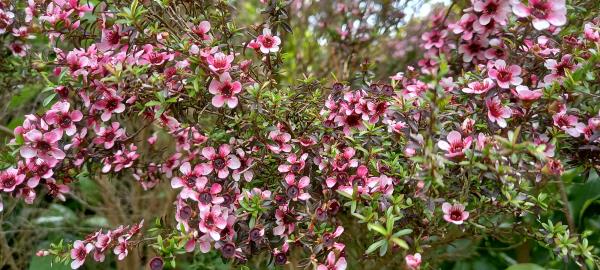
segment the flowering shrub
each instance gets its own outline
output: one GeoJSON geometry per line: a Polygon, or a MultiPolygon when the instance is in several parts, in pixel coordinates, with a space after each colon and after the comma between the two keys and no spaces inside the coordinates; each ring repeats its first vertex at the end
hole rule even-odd
{"type": "MultiPolygon", "coordinates": [[[[243,269],[285,266],[337,270],[374,267],[396,269],[435,269],[483,250],[477,269],[491,269],[531,260],[528,247],[547,255],[535,263],[584,269],[600,267],[596,242],[599,236],[583,220],[587,209],[599,197],[600,141],[600,20],[593,11],[600,8],[595,1],[535,0],[472,0],[431,11],[425,18],[405,19],[408,2],[306,3],[302,1],[272,1],[234,6],[221,1],[31,1],[0,2],[0,43],[16,63],[1,63],[12,69],[24,68],[36,78],[43,100],[16,124],[0,166],[0,207],[7,217],[32,205],[59,201],[108,215],[110,221],[79,235],[38,248],[37,256],[48,256],[75,269],[110,259],[123,269],[136,269],[145,263],[150,270],[198,265],[200,260],[214,255],[243,269]],[[517,259],[503,253],[502,262],[492,263],[499,251],[518,249],[517,259]],[[261,8],[263,16],[241,16],[245,9],[261,8]],[[376,62],[413,54],[386,67],[376,62]],[[99,195],[106,209],[88,203],[99,195]],[[369,52],[384,49],[379,60],[369,52]]],[[[14,259],[6,260],[8,267],[18,268],[14,259]]]]}

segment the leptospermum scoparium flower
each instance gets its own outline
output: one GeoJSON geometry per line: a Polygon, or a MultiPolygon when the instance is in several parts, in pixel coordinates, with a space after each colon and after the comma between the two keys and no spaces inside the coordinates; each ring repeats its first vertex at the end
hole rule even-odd
{"type": "Polygon", "coordinates": [[[225,103],[230,108],[235,108],[238,104],[238,98],[236,95],[242,91],[242,84],[238,81],[232,81],[230,74],[226,72],[221,74],[218,79],[213,79],[209,86],[209,92],[215,96],[212,99],[212,105],[218,108],[222,107],[225,103]]]}
{"type": "Polygon", "coordinates": [[[471,135],[463,139],[460,133],[456,131],[451,131],[447,136],[447,141],[438,141],[438,147],[443,150],[448,152],[444,155],[449,158],[455,158],[459,157],[464,156],[465,151],[471,146],[472,140],[471,135]]]}
{"type": "Polygon", "coordinates": [[[451,223],[456,224],[458,225],[463,224],[464,221],[468,219],[469,215],[469,211],[465,211],[465,206],[461,204],[451,204],[447,202],[445,202],[442,206],[443,216],[444,220],[451,223]]]}

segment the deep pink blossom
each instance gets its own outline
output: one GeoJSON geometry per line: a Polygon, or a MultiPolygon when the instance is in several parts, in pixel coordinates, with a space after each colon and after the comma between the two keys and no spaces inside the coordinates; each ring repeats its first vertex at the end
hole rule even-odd
{"type": "Polygon", "coordinates": [[[114,89],[107,89],[103,93],[103,98],[94,103],[93,108],[97,110],[103,111],[101,118],[103,122],[109,121],[113,113],[121,113],[127,108],[123,102],[123,98],[117,94],[114,89]]]}
{"type": "Polygon", "coordinates": [[[466,150],[470,148],[472,141],[472,137],[469,136],[463,139],[460,133],[456,131],[451,131],[447,136],[447,141],[442,141],[444,140],[438,142],[438,147],[443,150],[447,152],[445,156],[449,158],[454,158],[464,156],[466,150]]]}
{"type": "Polygon", "coordinates": [[[307,200],[312,197],[303,189],[310,185],[310,179],[306,176],[302,176],[298,181],[293,174],[289,174],[285,176],[285,182],[286,190],[285,192],[288,197],[294,201],[299,200],[303,200],[303,201],[307,200]]]}
{"type": "Polygon", "coordinates": [[[201,40],[210,40],[211,38],[209,34],[209,33],[211,26],[210,22],[206,21],[202,21],[197,25],[192,27],[192,32],[199,36],[201,40]]]}
{"type": "Polygon", "coordinates": [[[208,234],[215,241],[221,239],[221,232],[227,225],[228,212],[226,208],[215,205],[210,208],[202,210],[200,214],[199,230],[203,233],[208,234]]]}
{"type": "Polygon", "coordinates": [[[279,129],[269,132],[269,138],[276,144],[268,144],[267,147],[270,150],[275,153],[285,152],[289,152],[292,150],[292,146],[289,143],[291,139],[291,135],[289,133],[280,131],[279,129]]]}
{"type": "Polygon", "coordinates": [[[544,77],[544,82],[547,84],[552,84],[553,82],[557,82],[561,84],[566,75],[567,71],[572,72],[578,68],[578,66],[575,62],[571,54],[564,54],[559,62],[554,59],[547,59],[544,64],[545,67],[549,69],[551,73],[544,77]]]}
{"type": "Polygon", "coordinates": [[[127,239],[123,237],[119,237],[118,239],[118,243],[113,250],[113,253],[118,256],[118,260],[122,260],[128,255],[128,251],[127,244],[128,246],[128,241],[127,239]]]}
{"type": "Polygon", "coordinates": [[[488,76],[496,81],[497,85],[502,88],[508,89],[510,85],[520,85],[523,81],[520,76],[521,72],[521,68],[517,65],[512,65],[508,66],[504,60],[500,59],[495,61],[492,67],[488,71],[488,76]]]}
{"type": "Polygon", "coordinates": [[[510,118],[512,114],[512,110],[508,107],[503,105],[498,96],[494,96],[496,97],[486,99],[486,103],[488,119],[492,122],[496,122],[501,128],[506,128],[507,124],[505,119],[510,118]]]}

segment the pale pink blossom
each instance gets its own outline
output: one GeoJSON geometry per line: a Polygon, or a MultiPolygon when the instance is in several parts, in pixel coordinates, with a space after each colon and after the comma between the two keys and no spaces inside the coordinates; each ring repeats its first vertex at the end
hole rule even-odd
{"type": "Polygon", "coordinates": [[[233,81],[229,74],[227,72],[220,75],[219,79],[213,79],[209,86],[209,92],[215,96],[212,99],[212,105],[218,108],[222,107],[226,103],[229,108],[235,108],[238,104],[238,97],[235,96],[242,91],[242,87],[240,81],[233,81]]]}
{"type": "Polygon", "coordinates": [[[447,202],[444,202],[442,206],[442,210],[444,215],[443,218],[448,222],[453,223],[458,225],[462,224],[465,220],[467,220],[469,216],[469,212],[465,210],[465,206],[461,204],[453,204],[453,205],[447,202]]]}
{"type": "Polygon", "coordinates": [[[540,30],[548,29],[551,25],[558,27],[565,25],[567,21],[566,15],[567,11],[566,9],[565,0],[528,0],[528,4],[526,5],[520,2],[520,1],[513,5],[512,11],[519,17],[527,17],[532,16],[532,22],[535,29],[540,30]]]}
{"type": "Polygon", "coordinates": [[[451,131],[447,136],[447,141],[442,141],[444,140],[438,142],[438,147],[443,150],[447,152],[445,156],[449,158],[453,158],[457,157],[464,156],[466,150],[470,148],[472,142],[472,138],[473,137],[469,136],[463,139],[461,135],[458,131],[451,131]]]}

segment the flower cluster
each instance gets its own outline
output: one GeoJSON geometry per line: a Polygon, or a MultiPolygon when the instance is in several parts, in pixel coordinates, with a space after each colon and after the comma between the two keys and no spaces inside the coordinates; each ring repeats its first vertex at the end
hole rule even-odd
{"type": "MultiPolygon", "coordinates": [[[[275,265],[291,264],[293,256],[300,256],[317,270],[345,270],[354,254],[400,254],[409,270],[441,263],[435,259],[450,242],[473,235],[503,239],[505,226],[554,250],[560,258],[572,258],[577,264],[594,258],[587,250],[587,238],[570,228],[576,247],[545,239],[539,232],[540,213],[565,204],[549,187],[558,181],[565,170],[574,167],[597,168],[600,139],[600,109],[597,105],[600,37],[599,19],[592,19],[565,32],[567,11],[565,0],[472,0],[460,14],[437,12],[422,21],[432,25],[414,41],[422,57],[391,76],[365,62],[355,74],[348,73],[330,83],[308,76],[301,79],[289,74],[301,61],[283,53],[292,32],[281,18],[288,16],[286,9],[266,3],[267,22],[234,30],[231,9],[211,6],[201,13],[186,3],[180,14],[162,4],[133,1],[130,6],[110,1],[94,7],[77,0],[52,0],[42,4],[29,0],[23,21],[43,25],[40,31],[52,41],[82,38],[76,46],[62,46],[54,41],[47,65],[39,65],[49,85],[43,110],[25,116],[9,145],[16,154],[12,165],[0,170],[0,195],[32,204],[44,194],[65,202],[85,170],[91,179],[101,175],[130,180],[146,192],[161,191],[169,212],[164,220],[158,219],[148,238],[137,242],[143,223],[95,233],[66,247],[40,251],[70,260],[73,270],[82,266],[90,253],[97,262],[104,261],[107,250],[122,260],[138,245],[157,254],[147,264],[155,270],[195,252],[216,252],[229,261],[243,264],[263,253],[275,265]],[[536,217],[505,224],[496,222],[526,215],[536,217]],[[354,242],[370,244],[349,253],[354,242]],[[154,21],[168,13],[171,22],[154,21]],[[84,18],[90,14],[96,17],[93,23],[84,18]],[[369,69],[383,72],[378,78],[369,69]]],[[[344,21],[330,39],[344,47],[369,43],[371,31],[344,21]]],[[[20,26],[16,10],[0,2],[0,34],[12,32],[14,45],[29,36],[29,28],[20,26]]],[[[369,16],[371,9],[361,11],[361,5],[338,4],[331,8],[346,17],[369,16]]],[[[349,59],[341,70],[352,69],[349,59]]]]}

